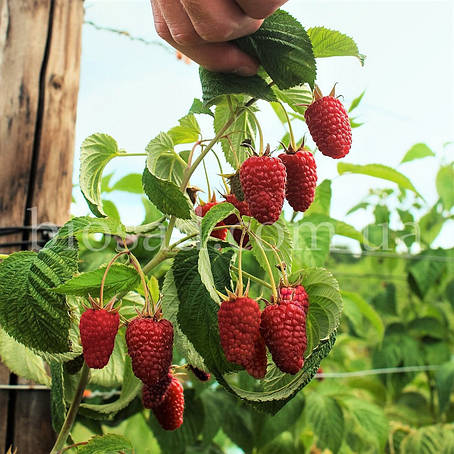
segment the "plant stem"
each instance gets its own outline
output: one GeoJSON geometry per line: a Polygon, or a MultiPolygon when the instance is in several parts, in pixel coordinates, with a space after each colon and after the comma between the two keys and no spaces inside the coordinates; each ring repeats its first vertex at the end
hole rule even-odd
{"type": "Polygon", "coordinates": [[[262,129],[258,120],[254,112],[250,109],[248,109],[248,110],[256,125],[259,135],[260,144],[259,155],[262,156],[264,152],[264,138],[262,129]]]}
{"type": "Polygon", "coordinates": [[[159,219],[151,223],[137,226],[126,226],[126,229],[127,233],[136,234],[143,234],[148,233],[154,230],[159,227],[166,218],[165,216],[164,216],[159,219]]]}
{"type": "Polygon", "coordinates": [[[64,446],[72,428],[82,399],[83,393],[88,383],[90,369],[84,362],[82,369],[81,374],[76,392],[62,427],[59,433],[56,441],[50,453],[51,454],[57,454],[64,446]]]}
{"type": "Polygon", "coordinates": [[[243,226],[240,240],[238,256],[238,269],[239,271],[237,293],[239,296],[243,296],[243,282],[242,261],[242,255],[243,243],[246,232],[246,228],[247,227],[243,226]]]}
{"type": "Polygon", "coordinates": [[[253,232],[249,232],[256,238],[256,243],[259,248],[264,259],[268,274],[270,279],[271,285],[272,294],[275,300],[277,300],[278,296],[277,290],[272,271],[271,266],[268,260],[265,252],[261,243],[262,240],[257,237],[253,232]]]}
{"type": "Polygon", "coordinates": [[[147,156],[147,153],[118,153],[114,156],[119,157],[126,157],[143,156],[147,156]]]}
{"type": "Polygon", "coordinates": [[[105,282],[107,277],[107,275],[111,267],[117,259],[121,256],[125,254],[129,254],[129,250],[125,250],[127,251],[122,251],[116,254],[110,261],[107,266],[105,271],[101,282],[99,303],[102,309],[103,305],[103,298],[105,282]]]}
{"type": "Polygon", "coordinates": [[[290,139],[290,143],[291,147],[295,152],[296,150],[296,144],[294,135],[289,116],[286,110],[284,105],[279,101],[278,102],[279,104],[282,108],[286,118],[288,124],[290,139]]]}
{"type": "Polygon", "coordinates": [[[169,257],[170,257],[170,255],[168,251],[164,249],[161,249],[143,268],[144,273],[147,274],[154,268],[169,257]]]}
{"type": "Polygon", "coordinates": [[[206,166],[205,161],[202,161],[204,172],[206,180],[207,185],[208,197],[208,198],[209,203],[212,199],[211,189],[209,179],[207,170],[206,166]]]}
{"type": "MultiPolygon", "coordinates": [[[[131,253],[130,252],[129,257],[131,262],[134,267],[139,275],[141,279],[142,285],[144,291],[145,301],[145,312],[150,315],[150,296],[144,273],[137,258],[131,253]]],[[[155,310],[156,310],[155,306],[154,301],[152,301],[153,311],[153,315],[155,314],[155,310]]]]}
{"type": "MultiPolygon", "coordinates": [[[[249,279],[258,283],[270,289],[272,289],[272,286],[268,283],[261,279],[243,270],[241,270],[242,275],[243,275],[249,279]]],[[[236,271],[238,272],[240,271],[239,268],[233,265],[232,264],[231,268],[236,271]]]]}

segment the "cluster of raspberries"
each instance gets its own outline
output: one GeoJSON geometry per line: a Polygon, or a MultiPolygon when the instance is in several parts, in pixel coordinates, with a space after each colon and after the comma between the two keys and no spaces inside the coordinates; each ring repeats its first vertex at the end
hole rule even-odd
{"type": "Polygon", "coordinates": [[[246,296],[237,297],[233,295],[227,300],[223,301],[218,312],[218,322],[221,344],[227,360],[244,367],[249,374],[257,379],[265,377],[267,364],[266,350],[265,345],[269,350],[273,360],[279,369],[285,373],[296,374],[302,367],[304,363],[304,354],[307,345],[306,328],[306,322],[309,305],[308,296],[302,284],[288,287],[280,287],[277,302],[269,305],[261,312],[257,301],[246,296]]]}
{"type": "MultiPolygon", "coordinates": [[[[183,424],[184,402],[183,387],[171,372],[173,341],[173,327],[171,322],[165,319],[149,316],[139,315],[128,323],[126,331],[126,340],[129,354],[132,360],[133,373],[143,382],[142,398],[144,406],[151,409],[162,427],[166,430],[175,430],[183,424]]],[[[115,310],[94,305],[82,314],[79,327],[85,362],[91,368],[100,369],[107,365],[113,350],[116,336],[119,328],[119,313],[115,310]]]]}
{"type": "MultiPolygon", "coordinates": [[[[290,147],[276,158],[270,156],[269,147],[262,156],[251,156],[243,162],[239,171],[239,182],[235,179],[235,189],[232,184],[233,194],[225,195],[226,201],[234,205],[242,215],[251,216],[263,224],[273,224],[279,219],[285,198],[295,211],[303,212],[307,210],[314,200],[317,178],[316,165],[313,154],[303,147],[296,151],[290,147]]],[[[340,101],[332,96],[325,96],[318,99],[309,106],[304,114],[310,133],[322,154],[337,159],[344,157],[350,150],[352,139],[351,128],[348,115],[340,101]]],[[[196,214],[202,217],[218,202],[214,200],[196,208],[196,214]]],[[[227,234],[227,229],[220,228],[213,231],[212,236],[225,241],[227,234]]],[[[227,219],[217,224],[217,228],[237,222],[235,215],[230,215],[227,219]]],[[[233,230],[232,234],[239,245],[241,230],[233,230]]],[[[248,242],[243,239],[243,245],[247,246],[248,242]]]]}

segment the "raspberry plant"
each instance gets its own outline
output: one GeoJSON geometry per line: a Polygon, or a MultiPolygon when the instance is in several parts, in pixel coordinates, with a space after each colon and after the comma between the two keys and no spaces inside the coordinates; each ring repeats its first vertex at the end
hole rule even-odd
{"type": "MultiPolygon", "coordinates": [[[[164,452],[183,452],[188,440],[194,441],[201,436],[208,445],[215,434],[193,423],[200,414],[200,399],[194,394],[188,370],[197,370],[202,378],[212,376],[230,395],[258,411],[273,415],[286,406],[313,377],[334,345],[342,310],[342,299],[336,279],[325,269],[313,266],[310,248],[295,247],[293,241],[299,234],[285,218],[282,209],[285,192],[292,206],[317,214],[323,187],[314,194],[316,177],[314,159],[295,138],[288,113],[301,120],[314,99],[317,57],[353,56],[364,62],[353,40],[338,32],[319,27],[307,30],[287,13],[278,10],[255,34],[235,41],[239,47],[259,60],[262,66],[259,75],[248,78],[199,70],[204,99],[195,99],[187,115],[180,119],[178,125],[152,139],[146,148],[146,160],[140,186],[148,200],[148,222],[138,226],[124,226],[112,205],[102,201],[103,171],[112,159],[125,159],[138,153],[127,153],[107,134],[94,134],[85,140],[81,149],[80,188],[94,216],[74,217],[40,252],[20,252],[10,255],[0,264],[0,324],[6,334],[26,348],[29,355],[49,363],[51,372],[53,423],[59,435],[52,454],[63,450],[77,414],[96,420],[114,420],[125,411],[131,411],[142,392],[144,405],[152,410],[157,417],[150,416],[150,425],[164,452]],[[258,105],[269,102],[290,129],[284,144],[287,154],[281,158],[270,155],[279,144],[268,145],[257,116],[258,105]],[[226,163],[219,162],[221,176],[207,178],[208,188],[220,188],[225,200],[216,202],[210,192],[205,204],[197,201],[197,188],[191,187],[191,177],[203,167],[208,156],[222,152],[226,163]],[[118,398],[106,403],[80,403],[86,386],[122,387],[118,398]],[[212,117],[215,137],[205,138],[198,123],[198,116],[212,117]],[[108,247],[99,252],[87,251],[86,244],[97,245],[96,234],[108,239],[108,247]],[[72,376],[65,366],[84,354],[87,362],[72,376]],[[241,319],[243,333],[250,333],[236,345],[236,338],[228,340],[241,319]],[[217,319],[222,300],[236,304],[235,309],[217,319]],[[119,313],[120,327],[113,346],[111,336],[118,326],[104,320],[119,313]],[[106,353],[111,357],[106,367],[90,371],[88,365],[103,367],[106,353]],[[255,309],[244,319],[244,300],[255,309]],[[98,337],[102,340],[102,355],[96,351],[98,337]],[[303,289],[294,298],[288,289],[303,289]],[[180,380],[185,382],[184,403],[180,380]],[[298,196],[293,188],[308,192],[298,196]],[[248,269],[247,264],[256,263],[255,269],[248,269]],[[103,298],[111,302],[103,309],[103,298]],[[168,435],[163,429],[178,430],[168,435]],[[266,356],[265,343],[272,353],[266,356]],[[288,325],[295,333],[285,333],[288,325]],[[93,308],[84,308],[90,300],[93,308]],[[99,333],[93,328],[99,322],[99,333]]],[[[112,450],[131,450],[130,441],[111,435],[89,441],[84,448],[107,446],[112,450]]],[[[349,151],[342,142],[343,155],[349,151]]],[[[348,237],[353,230],[343,229],[348,237]]]]}

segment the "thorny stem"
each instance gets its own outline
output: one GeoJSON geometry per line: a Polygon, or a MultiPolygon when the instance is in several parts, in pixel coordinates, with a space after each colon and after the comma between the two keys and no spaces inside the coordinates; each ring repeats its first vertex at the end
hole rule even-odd
{"type": "Polygon", "coordinates": [[[296,144],[294,135],[289,116],[283,104],[279,101],[278,100],[278,104],[281,106],[286,118],[289,130],[290,140],[290,144],[293,150],[296,151],[296,144]]]}
{"type": "MultiPolygon", "coordinates": [[[[258,283],[267,288],[271,289],[272,287],[270,284],[263,280],[243,270],[241,270],[242,275],[243,275],[249,279],[258,283]]],[[[234,271],[238,272],[240,271],[239,268],[233,265],[231,267],[234,271]]]]}
{"type": "Polygon", "coordinates": [[[110,261],[107,266],[105,271],[101,282],[99,303],[102,309],[103,305],[103,298],[105,282],[107,277],[107,275],[111,267],[117,259],[121,256],[125,254],[129,254],[131,252],[129,250],[123,251],[122,251],[116,254],[110,261]]]}
{"type": "Polygon", "coordinates": [[[62,450],[65,444],[75,420],[82,399],[83,393],[88,383],[90,369],[84,362],[82,369],[81,374],[75,395],[72,402],[62,427],[59,433],[56,441],[50,453],[51,454],[57,454],[61,450],[62,450]]]}
{"type": "Polygon", "coordinates": [[[59,450],[57,454],[61,454],[67,451],[67,450],[75,448],[75,447],[87,445],[88,443],[86,440],[85,442],[81,442],[75,443],[71,445],[67,446],[60,450],[59,450]]]}

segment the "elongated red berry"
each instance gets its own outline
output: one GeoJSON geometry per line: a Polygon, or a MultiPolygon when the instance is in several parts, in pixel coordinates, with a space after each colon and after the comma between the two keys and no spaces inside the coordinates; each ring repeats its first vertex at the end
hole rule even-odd
{"type": "MultiPolygon", "coordinates": [[[[234,194],[227,194],[223,196],[227,202],[232,204],[239,212],[241,216],[250,216],[250,211],[248,205],[246,201],[239,201],[234,194]]],[[[232,214],[223,220],[225,225],[237,225],[240,221],[236,214],[232,214]]],[[[234,238],[238,245],[240,245],[242,233],[242,229],[233,229],[232,227],[231,232],[234,238]]],[[[249,235],[246,233],[243,240],[243,247],[247,247],[249,242],[249,235]]]]}
{"type": "Polygon", "coordinates": [[[86,363],[90,368],[101,369],[108,363],[114,347],[115,339],[119,326],[119,314],[116,310],[111,311],[104,309],[93,308],[85,311],[81,317],[79,326],[84,358],[86,363]]]}
{"type": "Polygon", "coordinates": [[[155,385],[167,375],[172,362],[173,334],[173,327],[171,322],[165,319],[158,320],[152,317],[139,316],[129,322],[126,332],[126,341],[129,354],[132,360],[132,365],[134,374],[147,385],[155,385]]]}
{"type": "Polygon", "coordinates": [[[164,396],[164,399],[159,404],[152,407],[152,410],[159,423],[164,430],[172,431],[177,429],[183,424],[184,404],[184,392],[183,387],[177,379],[174,376],[164,396]]]}
{"type": "Polygon", "coordinates": [[[296,285],[294,286],[288,286],[290,287],[281,286],[279,289],[279,301],[282,303],[292,302],[300,306],[304,309],[306,316],[308,311],[309,305],[309,300],[308,295],[305,289],[302,285],[296,285]]]}
{"type": "MultiPolygon", "coordinates": [[[[218,204],[220,202],[213,201],[215,202],[210,202],[196,207],[195,210],[196,215],[200,217],[204,217],[209,210],[214,206],[218,204]]],[[[211,234],[211,236],[219,239],[223,241],[226,239],[227,235],[227,229],[219,229],[217,230],[213,230],[211,234]]],[[[216,227],[219,227],[226,224],[222,221],[218,223],[217,222],[216,227]]]]}
{"type": "Polygon", "coordinates": [[[260,333],[256,339],[253,348],[253,352],[252,356],[245,366],[246,371],[254,378],[259,379],[264,378],[266,371],[267,365],[266,348],[265,343],[260,333]]]}
{"type": "Polygon", "coordinates": [[[341,102],[336,98],[332,96],[325,96],[312,103],[307,109],[305,113],[305,117],[310,133],[318,148],[323,154],[332,158],[337,159],[344,157],[350,150],[352,142],[352,133],[349,118],[347,113],[341,102]]]}
{"type": "Polygon", "coordinates": [[[262,224],[273,224],[278,220],[281,213],[285,195],[286,173],[285,167],[279,158],[275,158],[264,155],[262,156],[253,156],[247,159],[242,165],[240,171],[240,178],[245,198],[250,210],[250,214],[262,224]]]}
{"type": "Polygon", "coordinates": [[[286,168],[287,173],[286,192],[286,198],[292,208],[296,211],[305,212],[314,201],[317,178],[316,165],[313,154],[307,150],[302,149],[294,153],[284,153],[279,155],[286,168]]]}
{"type": "Polygon", "coordinates": [[[249,373],[254,372],[255,375],[260,375],[254,371],[258,369],[257,364],[264,364],[266,369],[266,355],[265,348],[261,349],[259,344],[257,344],[260,338],[260,309],[258,303],[254,300],[248,297],[232,297],[228,300],[223,301],[218,312],[218,322],[220,338],[222,347],[228,361],[242,366],[247,369],[249,373]]]}
{"type": "Polygon", "coordinates": [[[303,355],[307,345],[306,330],[306,316],[303,308],[297,304],[289,303],[278,303],[266,307],[262,313],[261,318],[261,333],[276,365],[282,371],[291,374],[296,374],[302,367],[304,362],[303,355]]]}
{"type": "Polygon", "coordinates": [[[150,385],[144,384],[142,390],[142,400],[144,407],[150,409],[154,406],[158,405],[162,402],[167,391],[171,383],[172,379],[172,375],[169,373],[155,385],[150,385]]]}

